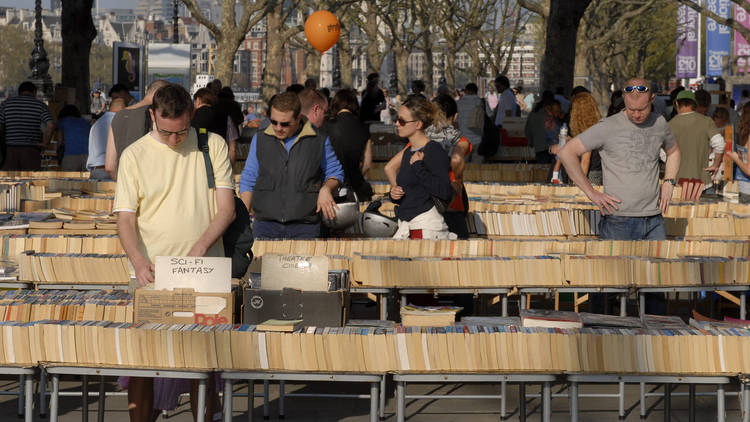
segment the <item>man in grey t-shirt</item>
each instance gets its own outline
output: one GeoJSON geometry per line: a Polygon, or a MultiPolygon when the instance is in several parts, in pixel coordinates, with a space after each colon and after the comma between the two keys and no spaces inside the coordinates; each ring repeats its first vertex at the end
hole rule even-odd
{"type": "MultiPolygon", "coordinates": [[[[601,121],[567,143],[557,154],[572,181],[598,206],[603,217],[599,226],[601,239],[630,240],[662,240],[667,237],[662,215],[668,209],[680,163],[680,150],[664,117],[651,111],[654,96],[647,81],[637,78],[629,80],[623,91],[624,110],[601,121]],[[595,149],[599,151],[602,163],[604,194],[595,190],[581,170],[578,158],[584,153],[595,149]],[[659,187],[659,151],[663,148],[667,154],[664,182],[659,187]]],[[[663,313],[665,307],[660,298],[647,298],[646,313],[663,313]]]]}

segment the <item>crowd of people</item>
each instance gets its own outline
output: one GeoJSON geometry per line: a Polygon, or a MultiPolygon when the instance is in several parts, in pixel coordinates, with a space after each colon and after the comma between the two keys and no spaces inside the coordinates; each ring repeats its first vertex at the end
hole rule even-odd
{"type": "MultiPolygon", "coordinates": [[[[512,117],[526,117],[525,135],[538,163],[548,163],[552,183],[575,183],[602,212],[600,234],[603,239],[654,240],[667,238],[662,215],[667,212],[674,188],[681,178],[702,181],[705,195],[717,194],[726,144],[722,128],[735,124],[737,134],[728,155],[735,163],[741,201],[750,203],[750,184],[747,141],[750,136],[750,93],[744,93],[738,109],[713,107],[707,91],[674,90],[672,112],[656,97],[650,82],[636,77],[614,92],[605,117],[589,90],[576,86],[567,98],[563,92],[543,91],[537,101],[502,75],[494,80],[495,95],[480,98],[477,85],[469,82],[460,92],[451,92],[442,84],[433,98],[427,98],[423,81],[413,81],[409,96],[393,99],[379,84],[378,74],[371,74],[363,92],[345,88],[334,93],[317,87],[315,81],[292,85],[270,99],[267,110],[241,109],[230,89],[217,80],[191,95],[182,87],[162,80],[153,81],[139,102],[123,86],[110,89],[108,106],[98,91],[93,94],[91,107],[92,125],[73,104],[64,106],[55,120],[46,105],[35,98],[36,87],[28,81],[19,86],[19,95],[0,104],[0,123],[5,144],[2,170],[40,170],[42,150],[55,138],[62,170],[89,170],[93,179],[117,181],[114,204],[120,239],[140,286],[153,282],[155,256],[225,256],[226,242],[219,242],[239,215],[252,214],[254,238],[306,239],[327,235],[323,222],[335,219],[341,203],[372,200],[373,190],[366,177],[372,165],[371,124],[393,122],[399,137],[408,142],[384,167],[391,188],[387,196],[397,205],[395,239],[450,239],[470,237],[466,222],[468,199],[462,180],[466,163],[482,163],[498,151],[504,126],[512,117]],[[239,139],[250,138],[249,150],[239,181],[239,197],[235,197],[233,173],[239,139]]],[[[177,394],[196,388],[188,382],[132,378],[123,382],[129,386],[131,420],[152,420],[154,410],[175,407],[177,394]]],[[[663,295],[648,296],[646,313],[663,314],[665,304],[663,295]]],[[[591,303],[595,311],[606,309],[606,296],[594,296],[591,303]]],[[[209,415],[216,402],[209,400],[209,415]]]]}

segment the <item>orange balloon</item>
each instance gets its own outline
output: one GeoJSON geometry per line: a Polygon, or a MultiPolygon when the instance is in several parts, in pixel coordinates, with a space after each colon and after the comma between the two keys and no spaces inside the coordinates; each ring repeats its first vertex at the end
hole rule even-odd
{"type": "Polygon", "coordinates": [[[313,47],[322,54],[329,49],[338,41],[340,34],[340,24],[335,15],[330,12],[323,10],[315,12],[308,17],[305,23],[305,33],[309,43],[313,47]]]}

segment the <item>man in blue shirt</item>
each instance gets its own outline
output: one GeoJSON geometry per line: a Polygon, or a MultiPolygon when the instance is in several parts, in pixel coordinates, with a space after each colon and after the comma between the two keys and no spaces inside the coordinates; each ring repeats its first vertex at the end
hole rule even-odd
{"type": "Polygon", "coordinates": [[[301,105],[297,94],[286,92],[273,97],[269,106],[271,125],[254,136],[245,166],[240,181],[240,196],[246,206],[255,215],[254,232],[255,238],[314,238],[320,235],[320,212],[324,218],[333,219],[335,215],[334,193],[343,181],[344,173],[328,138],[301,116],[301,105]]]}

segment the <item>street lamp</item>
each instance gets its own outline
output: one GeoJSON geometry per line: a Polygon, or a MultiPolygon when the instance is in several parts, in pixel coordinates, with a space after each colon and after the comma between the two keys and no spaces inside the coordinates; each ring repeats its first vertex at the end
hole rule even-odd
{"type": "Polygon", "coordinates": [[[50,65],[43,43],[44,44],[42,33],[42,11],[41,0],[35,0],[35,30],[34,47],[31,53],[31,57],[29,64],[31,71],[31,75],[29,78],[37,87],[38,96],[47,100],[51,99],[53,90],[52,81],[48,72],[50,65]]]}

